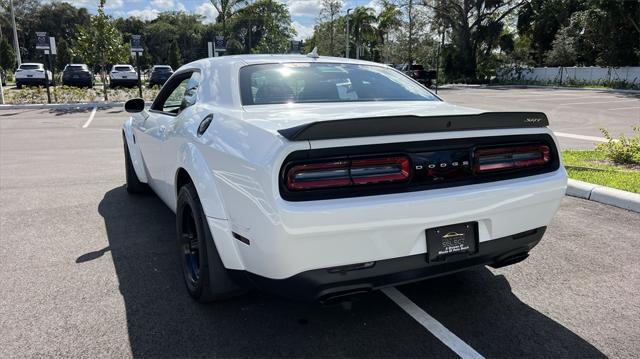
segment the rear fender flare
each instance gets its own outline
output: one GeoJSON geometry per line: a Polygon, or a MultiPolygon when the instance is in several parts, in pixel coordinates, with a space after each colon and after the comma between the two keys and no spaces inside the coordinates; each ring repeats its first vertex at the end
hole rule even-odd
{"type": "MultiPolygon", "coordinates": [[[[214,173],[209,166],[202,153],[191,143],[185,143],[180,148],[178,152],[178,167],[175,172],[174,187],[177,183],[177,178],[180,168],[186,170],[193,182],[201,202],[203,210],[206,216],[218,219],[227,219],[227,215],[224,206],[222,198],[218,190],[214,173]]],[[[176,198],[178,190],[176,185],[176,198]]]]}
{"type": "Polygon", "coordinates": [[[207,163],[202,153],[191,143],[184,143],[178,151],[178,162],[179,166],[176,170],[174,182],[177,197],[177,185],[178,175],[181,169],[185,170],[193,182],[197,193],[216,247],[225,268],[242,270],[245,268],[238,252],[236,240],[233,237],[222,199],[217,187],[214,173],[207,163]]]}

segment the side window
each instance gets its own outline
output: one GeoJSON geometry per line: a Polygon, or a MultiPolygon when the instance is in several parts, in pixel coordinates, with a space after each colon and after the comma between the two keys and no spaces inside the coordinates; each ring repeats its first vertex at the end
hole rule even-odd
{"type": "Polygon", "coordinates": [[[197,99],[197,92],[200,80],[200,72],[193,72],[179,75],[166,85],[158,95],[151,109],[154,110],[176,115],[180,113],[184,109],[196,103],[197,99]]]}
{"type": "Polygon", "coordinates": [[[200,76],[201,76],[199,72],[193,72],[186,85],[186,89],[182,101],[181,106],[181,110],[193,105],[197,102],[197,93],[200,83],[200,76]]]}
{"type": "Polygon", "coordinates": [[[186,78],[179,82],[179,84],[173,90],[169,95],[166,100],[162,106],[162,112],[171,112],[176,114],[180,111],[183,99],[187,88],[187,84],[190,78],[186,78]]]}

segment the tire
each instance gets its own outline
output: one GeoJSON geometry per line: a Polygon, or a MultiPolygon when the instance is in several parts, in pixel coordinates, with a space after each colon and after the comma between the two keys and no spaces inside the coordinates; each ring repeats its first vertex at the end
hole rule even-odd
{"type": "Polygon", "coordinates": [[[18,82],[16,82],[16,88],[18,89],[22,89],[22,84],[18,82]]]}
{"type": "Polygon", "coordinates": [[[178,195],[176,213],[176,223],[178,247],[183,276],[189,295],[197,301],[203,303],[225,300],[239,295],[244,291],[231,280],[222,262],[211,234],[195,188],[191,182],[181,188],[178,195]]]}
{"type": "Polygon", "coordinates": [[[131,160],[126,138],[123,133],[124,152],[125,160],[126,184],[126,189],[129,194],[135,194],[144,193],[147,189],[147,185],[139,180],[134,168],[131,160]]]}

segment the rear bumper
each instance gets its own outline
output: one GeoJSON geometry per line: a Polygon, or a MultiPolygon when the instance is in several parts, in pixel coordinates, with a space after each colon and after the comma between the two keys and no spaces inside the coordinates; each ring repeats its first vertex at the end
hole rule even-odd
{"type": "Polygon", "coordinates": [[[110,86],[137,86],[138,83],[138,79],[110,79],[110,86]]]}
{"type": "Polygon", "coordinates": [[[383,287],[407,283],[448,274],[482,265],[497,267],[513,264],[525,259],[532,248],[538,244],[547,227],[541,227],[517,234],[479,243],[478,252],[471,255],[464,255],[450,258],[443,262],[429,262],[426,254],[421,254],[377,261],[370,267],[359,269],[355,267],[340,267],[326,268],[306,271],[285,279],[271,279],[244,271],[233,270],[229,272],[238,282],[294,299],[309,301],[328,302],[338,300],[347,296],[364,293],[383,287]]]}
{"type": "Polygon", "coordinates": [[[255,201],[260,207],[250,205],[245,202],[256,188],[255,184],[241,196],[221,185],[227,208],[242,214],[231,218],[225,224],[230,230],[222,231],[219,223],[210,224],[218,247],[223,249],[222,258],[226,268],[244,270],[270,279],[284,279],[311,270],[427,254],[426,229],[460,223],[477,222],[479,244],[549,225],[565,193],[567,180],[564,168],[560,167],[557,171],[529,177],[465,186],[395,194],[302,202],[288,202],[280,199],[271,207],[268,202],[255,201]],[[243,243],[232,235],[231,231],[249,240],[250,244],[243,243]],[[234,209],[242,204],[242,211],[234,209]]]}
{"type": "Polygon", "coordinates": [[[27,85],[44,85],[46,84],[46,80],[43,76],[43,78],[16,78],[16,83],[27,85]]]}
{"type": "Polygon", "coordinates": [[[64,84],[62,85],[77,86],[83,86],[92,85],[94,81],[90,78],[63,78],[62,83],[64,84]]]}

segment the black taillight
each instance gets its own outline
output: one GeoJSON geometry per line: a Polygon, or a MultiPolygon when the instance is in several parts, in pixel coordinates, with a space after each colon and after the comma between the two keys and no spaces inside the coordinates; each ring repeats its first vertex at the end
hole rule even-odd
{"type": "Polygon", "coordinates": [[[349,172],[349,161],[336,161],[330,162],[297,165],[290,168],[286,175],[287,183],[287,187],[291,190],[301,190],[319,188],[338,187],[347,186],[351,184],[349,172]]]}
{"type": "Polygon", "coordinates": [[[543,166],[548,164],[551,160],[551,152],[550,147],[544,144],[537,144],[533,145],[522,145],[505,147],[491,148],[480,148],[475,150],[474,155],[474,172],[479,174],[486,173],[543,166]]]}
{"type": "Polygon", "coordinates": [[[285,176],[287,188],[293,191],[355,186],[406,181],[409,177],[411,168],[409,158],[405,156],[386,157],[320,162],[294,165],[289,168],[285,176]]]}

